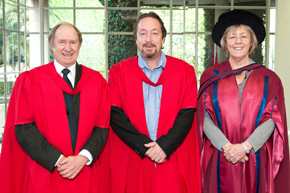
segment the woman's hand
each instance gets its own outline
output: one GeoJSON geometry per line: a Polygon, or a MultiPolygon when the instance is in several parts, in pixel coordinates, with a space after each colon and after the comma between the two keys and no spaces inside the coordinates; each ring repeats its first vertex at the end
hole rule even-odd
{"type": "Polygon", "coordinates": [[[224,148],[223,146],[224,152],[224,157],[230,162],[234,164],[238,163],[240,161],[244,163],[244,162],[248,160],[248,156],[247,158],[246,153],[243,146],[240,144],[231,144],[229,145],[224,148]]]}
{"type": "Polygon", "coordinates": [[[248,156],[246,155],[245,157],[240,160],[239,161],[239,162],[244,163],[249,160],[248,156]]]}

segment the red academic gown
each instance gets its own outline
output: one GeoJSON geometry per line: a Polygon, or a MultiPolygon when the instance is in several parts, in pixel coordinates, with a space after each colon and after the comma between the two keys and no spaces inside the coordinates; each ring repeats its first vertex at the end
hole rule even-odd
{"type": "MultiPolygon", "coordinates": [[[[110,180],[111,192],[116,193],[157,193],[161,192],[172,193],[186,193],[200,192],[200,172],[199,151],[197,130],[194,122],[189,133],[183,142],[164,164],[156,164],[156,168],[153,162],[147,157],[143,159],[135,152],[131,149],[110,129],[108,139],[108,146],[110,154],[109,165],[110,163],[110,180]]],[[[196,82],[195,73],[193,67],[181,60],[167,56],[167,63],[156,85],[148,79],[139,66],[137,56],[123,61],[113,66],[110,71],[109,81],[109,85],[112,105],[122,109],[136,129],[149,137],[146,121],[144,104],[142,83],[143,81],[147,83],[155,86],[163,84],[159,121],[157,133],[157,139],[161,136],[167,133],[172,126],[179,111],[183,108],[196,108],[196,82]]]]}
{"type": "Polygon", "coordinates": [[[242,72],[242,70],[232,70],[229,62],[227,61],[212,67],[204,72],[200,82],[201,86],[199,94],[197,113],[197,124],[200,131],[202,179],[203,192],[208,193],[275,193],[290,192],[289,183],[289,154],[287,128],[283,89],[282,83],[279,78],[274,72],[259,64],[250,65],[246,67],[246,70],[253,69],[246,82],[242,95],[241,104],[241,109],[239,106],[239,92],[235,77],[230,73],[242,72]],[[256,154],[251,151],[248,155],[249,159],[246,163],[238,163],[234,165],[228,162],[223,155],[223,153],[218,151],[211,143],[203,133],[203,124],[205,111],[207,111],[216,125],[220,128],[229,141],[234,144],[244,142],[252,134],[256,127],[272,117],[276,125],[273,133],[267,141],[256,154]]]}
{"type": "Polygon", "coordinates": [[[109,122],[110,105],[108,93],[107,83],[99,73],[86,67],[82,66],[82,75],[76,89],[72,90],[59,74],[56,71],[53,62],[48,64],[20,74],[16,82],[10,99],[4,133],[3,145],[1,154],[0,165],[0,193],[55,193],[59,192],[84,193],[98,192],[99,186],[98,182],[100,177],[98,174],[99,165],[102,160],[97,160],[91,167],[86,165],[74,180],[65,179],[61,177],[56,169],[52,174],[30,158],[20,146],[15,135],[15,125],[24,124],[35,122],[37,127],[47,140],[51,144],[63,152],[64,157],[73,155],[63,92],[64,91],[72,95],[80,92],[80,102],[79,123],[75,153],[76,156],[91,134],[94,127],[109,128],[109,122]]]}

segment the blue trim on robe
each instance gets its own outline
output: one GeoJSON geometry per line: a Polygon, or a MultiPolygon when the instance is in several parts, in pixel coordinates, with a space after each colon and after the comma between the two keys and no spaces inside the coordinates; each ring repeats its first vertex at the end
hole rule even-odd
{"type": "MultiPolygon", "coordinates": [[[[203,90],[200,90],[200,92],[204,92],[202,91],[208,88],[208,87],[216,82],[220,81],[219,80],[231,75],[236,75],[241,74],[244,70],[246,68],[250,66],[256,65],[258,63],[253,63],[255,64],[251,64],[247,66],[243,67],[239,69],[233,70],[228,71],[215,75],[211,77],[205,81],[204,82],[201,86],[200,84],[200,88],[207,82],[214,78],[214,77],[218,75],[220,76],[222,77],[220,77],[207,85],[203,90]],[[236,70],[240,70],[239,71],[235,73],[230,73],[233,71],[238,71],[236,70]],[[222,75],[224,76],[221,76],[222,75]]],[[[262,65],[249,69],[252,70],[262,67],[266,67],[262,65]]],[[[196,100],[199,100],[200,95],[198,95],[198,99],[196,100]]]]}
{"type": "MultiPolygon", "coordinates": [[[[218,81],[215,81],[213,85],[213,101],[215,112],[219,126],[220,130],[222,131],[221,121],[221,117],[220,112],[218,101],[218,81]]],[[[221,193],[221,189],[220,172],[220,151],[218,151],[217,168],[217,181],[218,189],[218,193],[221,193]]],[[[216,76],[220,73],[219,72],[218,70],[214,70],[214,76],[216,76]]]]}
{"type": "MultiPolygon", "coordinates": [[[[268,94],[268,90],[269,78],[270,77],[266,76],[265,75],[264,84],[263,99],[260,107],[258,115],[256,121],[255,128],[257,128],[261,119],[263,112],[265,108],[268,94]]],[[[256,159],[256,166],[257,176],[256,193],[260,192],[259,191],[259,187],[260,173],[260,152],[259,150],[255,153],[256,159]]]]}
{"type": "MultiPolygon", "coordinates": [[[[216,117],[219,125],[220,130],[222,131],[221,122],[220,111],[218,103],[218,95],[217,97],[218,91],[218,80],[219,80],[228,76],[229,75],[235,75],[239,73],[231,73],[226,76],[224,76],[220,78],[213,82],[213,100],[216,117]]],[[[269,77],[265,75],[264,84],[263,99],[260,107],[258,115],[256,121],[255,128],[257,128],[262,116],[263,112],[265,108],[268,94],[268,91],[269,77]]],[[[259,191],[260,170],[260,154],[258,150],[255,154],[256,158],[256,166],[257,176],[256,193],[260,192],[259,191]]],[[[220,152],[218,152],[217,174],[218,193],[221,193],[220,176],[220,152]]],[[[214,70],[214,75],[213,77],[218,75],[219,70],[214,70]]]]}
{"type": "Polygon", "coordinates": [[[271,112],[271,119],[272,117],[274,107],[277,97],[275,96],[272,107],[271,112]]]}

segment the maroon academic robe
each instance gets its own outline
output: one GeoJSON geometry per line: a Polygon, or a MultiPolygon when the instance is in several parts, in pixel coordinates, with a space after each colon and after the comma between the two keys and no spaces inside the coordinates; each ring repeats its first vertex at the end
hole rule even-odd
{"type": "MultiPolygon", "coordinates": [[[[186,193],[200,192],[200,172],[199,151],[197,130],[194,122],[190,131],[183,142],[164,164],[155,164],[147,157],[143,159],[135,152],[131,149],[110,129],[108,139],[108,147],[110,154],[109,162],[110,166],[110,184],[112,193],[157,193],[161,192],[172,193],[186,193]]],[[[123,109],[130,121],[139,132],[149,136],[146,121],[144,104],[142,83],[143,81],[151,85],[155,86],[163,84],[159,121],[157,133],[157,139],[168,132],[173,125],[179,111],[184,108],[196,108],[196,94],[197,90],[195,74],[193,67],[181,60],[167,56],[167,63],[156,85],[150,81],[139,66],[137,56],[123,61],[113,66],[110,71],[109,84],[112,106],[123,109]]]]}
{"type": "Polygon", "coordinates": [[[229,62],[227,61],[212,67],[204,72],[200,80],[201,88],[199,94],[197,112],[197,123],[200,135],[202,182],[203,192],[218,193],[218,192],[229,193],[274,193],[290,192],[289,185],[289,154],[287,128],[283,89],[282,83],[279,78],[274,72],[259,64],[255,64],[245,67],[246,70],[253,69],[247,80],[242,95],[241,108],[239,104],[239,92],[235,77],[233,73],[242,72],[242,70],[232,70],[229,62]],[[218,151],[211,143],[203,133],[203,124],[205,111],[207,111],[216,125],[220,128],[229,141],[234,144],[244,142],[252,134],[256,127],[272,117],[276,125],[273,133],[267,141],[256,154],[251,151],[248,155],[249,159],[246,163],[238,163],[234,165],[228,162],[223,155],[223,153],[218,151]]]}
{"type": "Polygon", "coordinates": [[[69,86],[56,71],[53,62],[48,64],[22,73],[17,79],[10,99],[4,133],[3,143],[0,161],[0,193],[55,193],[59,192],[82,193],[95,193],[99,191],[99,165],[102,160],[98,159],[91,167],[86,165],[74,180],[64,179],[56,170],[52,173],[45,169],[29,157],[19,144],[15,135],[15,125],[24,124],[35,122],[40,131],[48,141],[62,152],[64,156],[71,156],[73,155],[64,97],[63,92],[73,95],[80,92],[80,101],[79,124],[75,151],[75,155],[77,155],[89,137],[94,127],[109,128],[110,107],[107,82],[99,73],[86,67],[82,66],[82,74],[75,90],[72,90],[69,86]]]}

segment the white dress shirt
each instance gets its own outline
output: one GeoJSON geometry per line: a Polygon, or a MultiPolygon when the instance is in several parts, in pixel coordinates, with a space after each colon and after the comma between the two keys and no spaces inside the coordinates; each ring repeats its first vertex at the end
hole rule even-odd
{"type": "MultiPolygon", "coordinates": [[[[73,65],[68,68],[66,68],[70,70],[70,71],[67,76],[71,83],[74,89],[75,78],[76,74],[76,63],[73,64],[73,65]]],[[[90,160],[86,163],[86,165],[90,165],[93,159],[91,154],[88,150],[84,149],[80,151],[78,155],[81,155],[86,157],[90,160]]],[[[63,75],[62,71],[65,67],[61,65],[55,60],[54,61],[54,65],[57,72],[62,78],[63,76],[63,75]]],[[[62,154],[57,161],[55,165],[56,166],[59,161],[63,156],[62,154]]]]}

